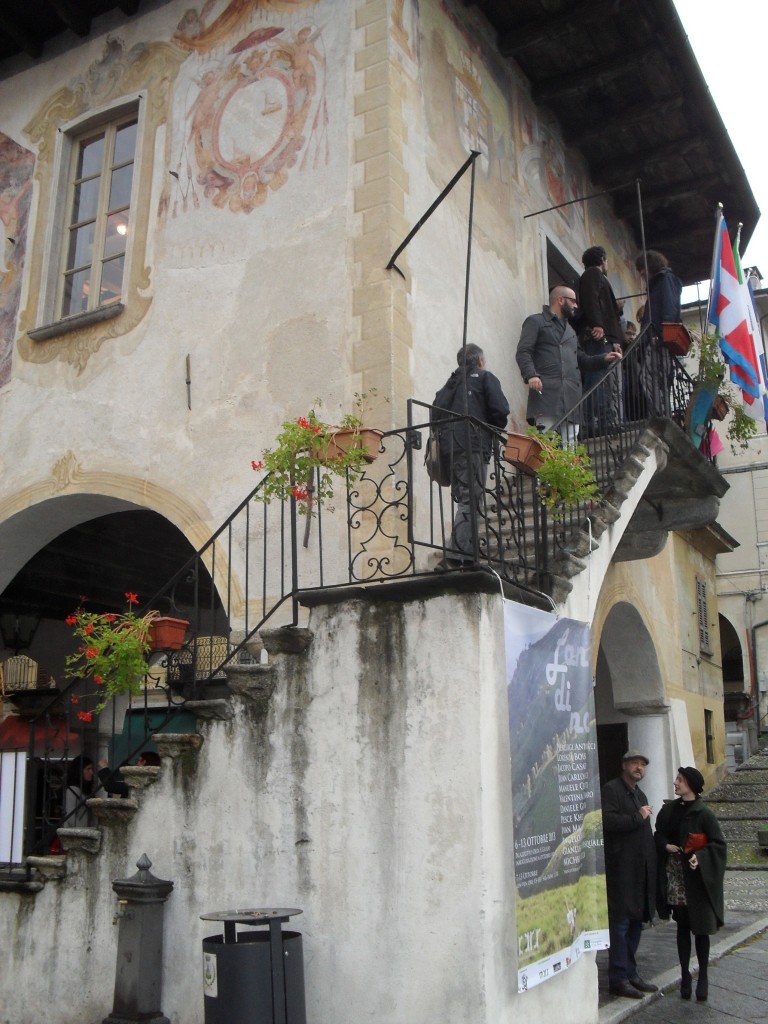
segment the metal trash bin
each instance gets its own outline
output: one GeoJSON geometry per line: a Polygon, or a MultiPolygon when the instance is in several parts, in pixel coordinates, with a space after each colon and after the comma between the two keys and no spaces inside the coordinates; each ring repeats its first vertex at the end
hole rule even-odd
{"type": "Polygon", "coordinates": [[[296,909],[246,909],[215,912],[201,915],[202,920],[224,922],[224,934],[203,938],[204,1024],[306,1024],[302,937],[300,933],[282,930],[281,924],[303,911],[296,909]],[[237,924],[267,930],[237,932],[237,924]]]}

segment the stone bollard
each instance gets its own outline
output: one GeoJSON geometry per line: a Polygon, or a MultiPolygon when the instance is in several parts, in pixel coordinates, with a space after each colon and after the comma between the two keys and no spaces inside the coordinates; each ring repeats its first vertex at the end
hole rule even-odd
{"type": "Polygon", "coordinates": [[[162,991],[163,905],[173,889],[173,882],[159,879],[150,873],[151,862],[144,853],[137,863],[138,872],[131,878],[113,881],[113,888],[119,899],[119,931],[113,1009],[101,1024],[171,1024],[160,1008],[162,991]]]}

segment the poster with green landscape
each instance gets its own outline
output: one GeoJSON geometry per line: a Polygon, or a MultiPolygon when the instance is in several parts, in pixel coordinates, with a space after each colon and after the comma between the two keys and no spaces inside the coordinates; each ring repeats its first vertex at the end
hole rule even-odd
{"type": "Polygon", "coordinates": [[[559,619],[550,613],[508,602],[504,605],[514,823],[515,876],[517,889],[518,991],[525,991],[563,972],[586,951],[608,948],[608,929],[595,719],[588,624],[569,619],[559,619]]]}

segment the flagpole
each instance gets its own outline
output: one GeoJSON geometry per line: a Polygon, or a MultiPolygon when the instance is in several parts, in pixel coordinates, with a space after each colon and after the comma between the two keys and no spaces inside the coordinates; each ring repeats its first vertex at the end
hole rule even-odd
{"type": "Polygon", "coordinates": [[[710,317],[713,293],[713,283],[715,279],[718,248],[720,239],[721,223],[723,219],[723,204],[718,202],[716,217],[716,226],[711,265],[711,269],[709,287],[709,295],[707,309],[707,317],[706,324],[708,325],[712,322],[710,317]]]}

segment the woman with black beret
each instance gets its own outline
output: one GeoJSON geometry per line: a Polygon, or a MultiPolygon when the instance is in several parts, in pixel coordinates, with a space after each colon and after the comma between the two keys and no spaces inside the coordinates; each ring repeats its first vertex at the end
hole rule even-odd
{"type": "Polygon", "coordinates": [[[692,992],[692,980],[690,971],[691,937],[693,933],[699,969],[696,993],[697,1001],[706,1001],[708,994],[708,968],[710,937],[724,924],[724,907],[723,884],[726,859],[726,844],[717,818],[701,799],[704,782],[702,774],[694,767],[679,767],[674,784],[676,800],[666,801],[656,819],[655,838],[658,860],[657,885],[657,911],[662,919],[668,920],[671,915],[677,924],[677,946],[681,969],[680,995],[684,999],[690,999],[692,992]]]}

